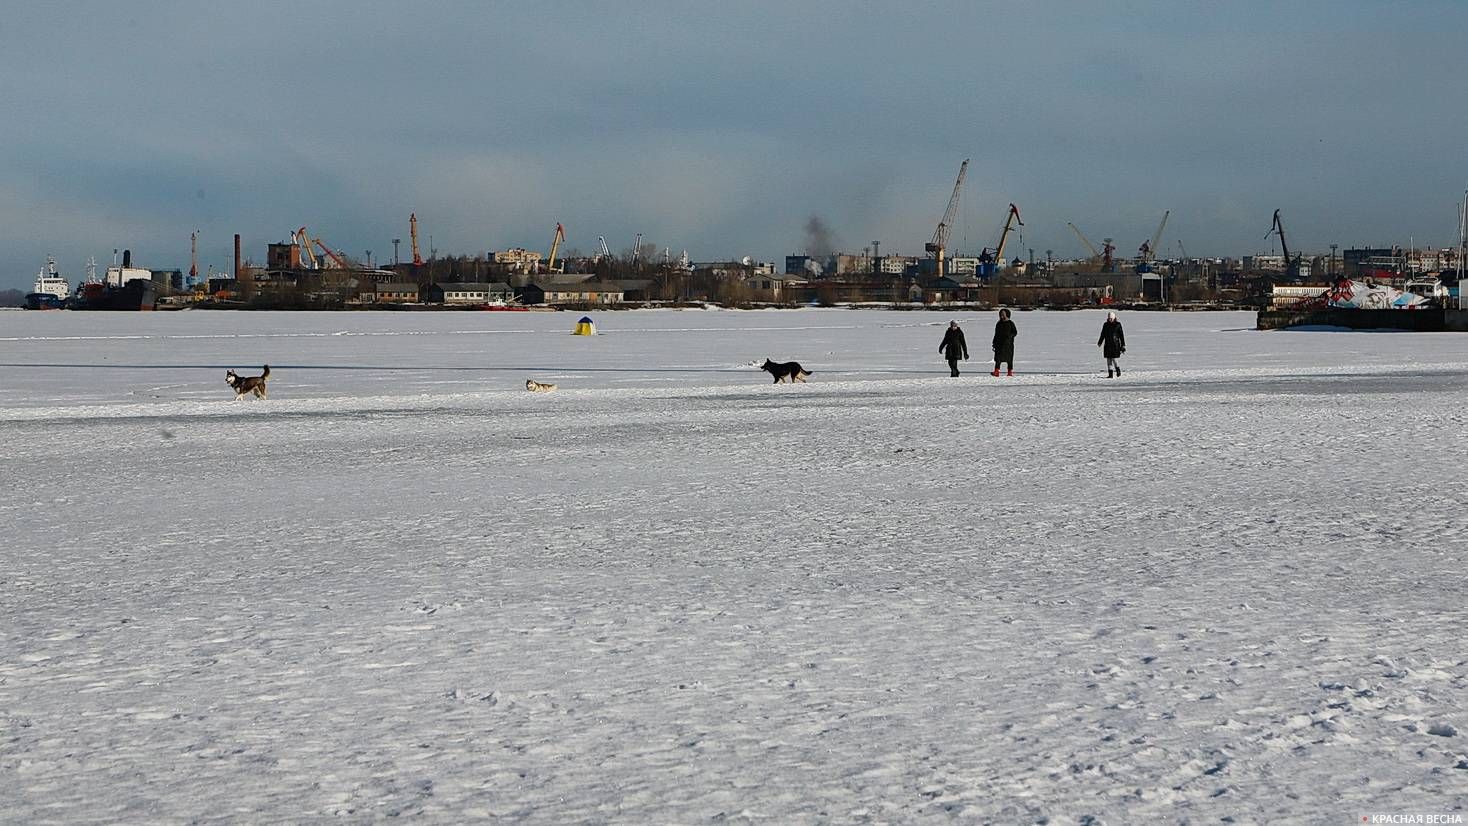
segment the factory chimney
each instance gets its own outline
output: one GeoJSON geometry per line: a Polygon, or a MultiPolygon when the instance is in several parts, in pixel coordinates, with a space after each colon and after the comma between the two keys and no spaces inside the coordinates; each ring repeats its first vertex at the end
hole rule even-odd
{"type": "Polygon", "coordinates": [[[241,260],[241,238],[240,234],[234,234],[234,261],[233,278],[238,280],[240,276],[241,260]]]}

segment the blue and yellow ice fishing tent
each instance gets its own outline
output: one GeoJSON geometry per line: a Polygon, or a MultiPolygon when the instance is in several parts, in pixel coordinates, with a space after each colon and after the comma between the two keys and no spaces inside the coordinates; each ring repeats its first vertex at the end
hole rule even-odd
{"type": "Polygon", "coordinates": [[[586,336],[596,335],[593,321],[587,316],[583,316],[576,324],[573,330],[573,335],[586,336]]]}

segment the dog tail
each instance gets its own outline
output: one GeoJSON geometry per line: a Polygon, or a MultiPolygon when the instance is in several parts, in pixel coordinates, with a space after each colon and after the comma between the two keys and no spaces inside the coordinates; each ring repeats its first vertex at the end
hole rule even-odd
{"type": "Polygon", "coordinates": [[[269,365],[264,365],[261,377],[262,379],[267,378],[270,374],[270,369],[269,365]]]}

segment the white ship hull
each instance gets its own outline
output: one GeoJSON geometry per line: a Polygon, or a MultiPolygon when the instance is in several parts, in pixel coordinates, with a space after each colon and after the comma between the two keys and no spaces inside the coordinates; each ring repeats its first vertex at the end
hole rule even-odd
{"type": "Polygon", "coordinates": [[[66,279],[60,276],[54,258],[48,257],[47,263],[38,274],[33,289],[34,294],[52,295],[61,300],[67,299],[71,293],[70,286],[66,279]]]}

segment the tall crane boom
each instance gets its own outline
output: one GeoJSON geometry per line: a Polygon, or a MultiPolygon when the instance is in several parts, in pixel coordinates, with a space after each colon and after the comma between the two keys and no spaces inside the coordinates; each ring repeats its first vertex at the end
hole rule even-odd
{"type": "Polygon", "coordinates": [[[1271,231],[1265,235],[1267,238],[1269,234],[1277,234],[1280,239],[1283,255],[1288,262],[1290,256],[1285,234],[1280,215],[1280,210],[1276,209],[1273,214],[1271,231]]]}
{"type": "Polygon", "coordinates": [[[996,264],[1002,258],[1006,243],[1013,226],[1024,226],[1019,211],[1012,202],[1009,206],[1009,210],[994,256],[996,264]]]}
{"type": "Polygon", "coordinates": [[[295,234],[295,242],[302,250],[302,260],[308,262],[311,269],[331,268],[348,270],[359,269],[356,265],[344,256],[328,246],[318,238],[311,237],[307,232],[307,228],[303,226],[295,234]],[[326,261],[331,261],[330,266],[315,256],[311,249],[312,245],[319,249],[326,261]]]}
{"type": "Polygon", "coordinates": [[[601,256],[606,260],[610,261],[612,257],[605,239],[604,236],[598,236],[598,240],[601,256]]]}
{"type": "Polygon", "coordinates": [[[349,270],[358,268],[358,266],[341,254],[328,246],[318,238],[312,238],[312,241],[325,256],[335,265],[334,268],[339,269],[349,270]]]}
{"type": "Polygon", "coordinates": [[[562,224],[557,223],[550,251],[547,268],[548,272],[556,272],[555,267],[558,251],[565,238],[562,224]]]}
{"type": "Polygon", "coordinates": [[[1143,263],[1151,261],[1155,256],[1158,249],[1161,237],[1170,214],[1170,210],[1166,210],[1153,237],[1148,241],[1144,241],[1142,245],[1139,249],[1139,257],[1143,263]]]}
{"type": "Polygon", "coordinates": [[[970,160],[966,158],[962,163],[946,210],[936,229],[931,242],[925,245],[925,250],[936,258],[936,276],[942,279],[945,275],[945,253],[952,225],[956,218],[961,194],[961,190],[970,160]]]}
{"type": "Polygon", "coordinates": [[[1266,238],[1273,233],[1279,236],[1286,269],[1286,276],[1290,279],[1298,279],[1300,270],[1300,263],[1299,256],[1292,258],[1287,244],[1285,233],[1280,216],[1280,209],[1275,209],[1273,216],[1271,230],[1266,234],[1266,238]]]}
{"type": "Polygon", "coordinates": [[[307,229],[303,226],[292,234],[292,242],[299,248],[302,263],[312,270],[319,269],[320,265],[311,247],[311,239],[307,233],[307,229]]]}
{"type": "Polygon", "coordinates": [[[414,266],[420,266],[424,263],[421,257],[418,236],[418,229],[416,217],[416,213],[410,213],[410,234],[412,258],[414,266]]]}
{"type": "Polygon", "coordinates": [[[1069,226],[1082,243],[1088,250],[1093,258],[1100,258],[1101,254],[1092,243],[1082,233],[1075,224],[1068,222],[1067,226],[1069,226]]]}

